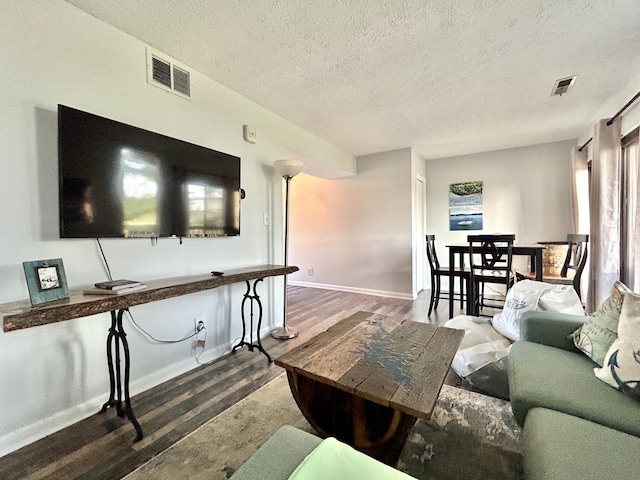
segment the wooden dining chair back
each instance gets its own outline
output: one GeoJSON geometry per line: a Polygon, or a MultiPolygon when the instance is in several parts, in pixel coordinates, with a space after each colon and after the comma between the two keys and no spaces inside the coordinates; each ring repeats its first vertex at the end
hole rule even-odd
{"type": "MultiPolygon", "coordinates": [[[[504,296],[514,283],[515,275],[512,269],[512,249],[515,238],[514,234],[468,235],[470,267],[470,282],[471,290],[468,301],[472,303],[470,311],[475,315],[480,315],[480,311],[485,307],[503,308],[505,298],[494,298],[490,300],[485,294],[485,284],[504,285],[504,296]]],[[[497,293],[502,296],[502,292],[497,293]]]]}
{"type": "Polygon", "coordinates": [[[589,234],[568,234],[567,239],[568,247],[567,252],[558,283],[567,284],[572,284],[577,294],[581,299],[581,294],[580,285],[582,273],[586,264],[588,252],[588,246],[589,234]]]}
{"type": "Polygon", "coordinates": [[[437,309],[439,299],[448,299],[450,294],[460,301],[460,309],[464,304],[465,285],[469,277],[469,270],[463,267],[453,268],[450,273],[449,266],[442,266],[438,259],[435,242],[435,235],[426,235],[426,253],[430,269],[431,287],[431,295],[428,316],[430,316],[434,307],[437,309]],[[442,277],[449,278],[450,274],[459,279],[459,293],[456,293],[453,284],[450,285],[448,293],[441,290],[441,281],[442,277]]]}
{"type": "MultiPolygon", "coordinates": [[[[547,283],[556,284],[572,285],[581,299],[581,278],[587,261],[589,234],[567,234],[567,252],[561,269],[559,273],[549,272],[545,271],[543,277],[543,281],[547,283]]],[[[524,274],[517,272],[518,280],[529,279],[535,279],[535,272],[528,272],[524,274]]]]}

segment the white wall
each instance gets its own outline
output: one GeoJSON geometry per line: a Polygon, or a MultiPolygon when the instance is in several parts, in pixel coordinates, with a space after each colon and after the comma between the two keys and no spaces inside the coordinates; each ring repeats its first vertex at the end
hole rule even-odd
{"type": "MultiPolygon", "coordinates": [[[[0,21],[0,154],[2,170],[0,181],[0,303],[29,298],[22,268],[22,261],[62,257],[70,289],[80,289],[106,278],[95,242],[91,240],[59,240],[57,232],[57,104],[60,103],[242,157],[242,186],[248,194],[241,207],[241,234],[240,238],[185,239],[182,246],[175,240],[161,239],[154,248],[149,240],[104,240],[102,244],[114,276],[144,280],[282,261],[281,179],[274,174],[271,162],[286,155],[303,158],[311,172],[328,176],[355,172],[355,158],[291,124],[228,89],[192,71],[192,103],[147,84],[145,45],[63,2],[26,0],[20,2],[2,1],[0,21]],[[243,123],[257,127],[258,143],[254,146],[242,140],[243,123]],[[272,218],[271,226],[263,226],[264,211],[272,218]]],[[[109,395],[104,345],[110,318],[106,314],[8,333],[0,332],[0,455],[96,412],[109,395]]],[[[208,360],[222,354],[241,333],[239,310],[243,284],[131,308],[137,322],[159,339],[177,339],[193,331],[193,317],[204,317],[208,332],[207,348],[201,359],[208,360]]],[[[196,366],[189,341],[169,346],[150,343],[127,322],[125,326],[132,351],[131,389],[134,394],[196,366]]],[[[266,308],[263,334],[281,323],[282,279],[270,279],[258,288],[266,308]]]]}
{"type": "MultiPolygon", "coordinates": [[[[466,242],[468,233],[515,233],[517,243],[535,243],[541,241],[562,241],[572,231],[570,197],[570,149],[577,143],[572,140],[512,149],[427,161],[426,166],[427,188],[427,233],[435,234],[438,256],[442,263],[448,263],[447,243],[466,242]],[[449,199],[449,184],[469,181],[483,181],[483,232],[450,231],[448,211],[449,199]]],[[[522,265],[522,258],[514,258],[514,262],[522,265]]]]}
{"type": "Polygon", "coordinates": [[[404,298],[412,298],[413,284],[412,249],[413,233],[412,210],[412,179],[413,157],[411,148],[364,156],[357,159],[357,175],[344,178],[325,180],[303,175],[294,178],[291,185],[290,261],[302,270],[290,276],[292,284],[309,285],[404,298]],[[313,268],[313,277],[306,274],[309,268],[313,268]]]}
{"type": "MultiPolygon", "coordinates": [[[[329,181],[302,175],[292,181],[290,259],[302,270],[290,277],[292,284],[313,286],[405,298],[410,298],[416,294],[418,249],[424,247],[423,237],[418,238],[417,200],[415,193],[415,178],[419,175],[426,179],[426,231],[436,235],[439,256],[444,263],[448,256],[445,244],[466,242],[467,232],[449,230],[448,203],[449,184],[482,179],[484,188],[484,233],[513,232],[519,244],[564,240],[571,229],[570,196],[570,149],[577,143],[573,140],[499,151],[425,161],[409,148],[358,158],[358,175],[329,181]],[[311,277],[307,272],[308,268],[314,269],[311,277]]],[[[516,258],[516,265],[524,267],[525,259],[516,258]]]]}
{"type": "Polygon", "coordinates": [[[411,156],[411,166],[412,229],[413,243],[412,258],[413,271],[412,280],[412,292],[414,299],[422,289],[427,287],[428,268],[427,265],[426,252],[424,246],[426,230],[426,164],[424,159],[414,151],[412,149],[411,156]],[[417,190],[418,181],[420,181],[422,186],[422,193],[417,190]]]}

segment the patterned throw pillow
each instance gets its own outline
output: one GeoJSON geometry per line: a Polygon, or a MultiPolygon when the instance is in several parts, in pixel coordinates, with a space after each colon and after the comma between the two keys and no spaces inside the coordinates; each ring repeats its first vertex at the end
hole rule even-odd
{"type": "Polygon", "coordinates": [[[620,281],[616,281],[612,289],[609,297],[602,304],[598,310],[590,315],[590,319],[583,325],[573,333],[573,340],[576,347],[582,351],[596,363],[602,367],[604,358],[610,346],[616,339],[618,335],[618,323],[625,293],[629,293],[632,291],[620,281]]]}
{"type": "Polygon", "coordinates": [[[618,337],[611,346],[606,355],[603,368],[594,368],[595,376],[625,393],[640,400],[640,295],[632,293],[625,293],[623,304],[618,326],[618,337]]]}

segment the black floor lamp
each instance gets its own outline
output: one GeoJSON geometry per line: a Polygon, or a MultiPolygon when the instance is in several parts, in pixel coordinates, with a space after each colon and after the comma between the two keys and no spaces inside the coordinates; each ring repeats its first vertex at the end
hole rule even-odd
{"type": "MultiPolygon", "coordinates": [[[[301,161],[284,159],[286,160],[278,160],[274,162],[273,166],[277,173],[285,179],[286,185],[285,213],[284,248],[284,265],[288,267],[288,248],[289,226],[290,183],[292,178],[301,172],[303,165],[301,161]]],[[[298,331],[294,328],[287,326],[287,274],[284,277],[284,291],[283,314],[283,325],[273,330],[271,334],[274,338],[281,339],[290,339],[298,336],[298,331]]]]}

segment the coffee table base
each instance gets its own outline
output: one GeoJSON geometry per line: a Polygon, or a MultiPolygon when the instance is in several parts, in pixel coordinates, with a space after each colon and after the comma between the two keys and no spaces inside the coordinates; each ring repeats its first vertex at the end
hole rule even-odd
{"type": "Polygon", "coordinates": [[[292,394],[302,413],[316,431],[324,438],[332,436],[352,446],[358,450],[391,466],[396,465],[410,429],[416,422],[416,417],[370,401],[295,372],[287,371],[288,379],[292,394]]]}

